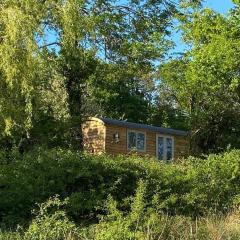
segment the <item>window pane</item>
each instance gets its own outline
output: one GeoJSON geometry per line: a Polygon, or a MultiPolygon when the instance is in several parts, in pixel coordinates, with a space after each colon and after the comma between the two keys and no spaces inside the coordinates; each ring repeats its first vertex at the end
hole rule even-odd
{"type": "Polygon", "coordinates": [[[159,160],[163,160],[164,158],[164,141],[163,137],[158,137],[158,158],[159,160]]]}
{"type": "Polygon", "coordinates": [[[145,148],[145,134],[143,133],[137,133],[137,149],[140,150],[144,150],[145,148]]]}
{"type": "Polygon", "coordinates": [[[172,138],[167,138],[166,141],[166,146],[167,150],[166,148],[167,152],[167,160],[171,160],[173,156],[172,157],[173,147],[173,143],[172,138]]]}
{"type": "Polygon", "coordinates": [[[136,133],[134,132],[128,132],[128,149],[131,149],[136,148],[136,133]]]}

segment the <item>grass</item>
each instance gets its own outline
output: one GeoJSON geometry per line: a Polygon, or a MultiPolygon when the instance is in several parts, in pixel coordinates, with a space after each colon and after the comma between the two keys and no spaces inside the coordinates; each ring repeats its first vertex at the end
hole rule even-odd
{"type": "MultiPolygon", "coordinates": [[[[122,239],[149,240],[216,240],[240,240],[240,214],[237,210],[224,216],[210,216],[193,220],[182,216],[177,216],[159,215],[149,218],[144,226],[143,225],[141,230],[134,228],[130,235],[128,232],[118,234],[117,230],[114,234],[112,227],[107,230],[102,228],[103,223],[98,224],[90,227],[90,229],[81,229],[80,227],[76,227],[74,231],[66,228],[63,234],[56,232],[52,236],[52,229],[45,229],[44,235],[28,232],[21,232],[21,230],[14,232],[0,232],[0,240],[31,240],[35,239],[44,240],[84,240],[82,239],[89,240],[114,239],[118,240],[122,239]]],[[[121,231],[123,230],[123,226],[121,226],[121,231]]],[[[118,224],[125,224],[123,222],[118,224]]]]}

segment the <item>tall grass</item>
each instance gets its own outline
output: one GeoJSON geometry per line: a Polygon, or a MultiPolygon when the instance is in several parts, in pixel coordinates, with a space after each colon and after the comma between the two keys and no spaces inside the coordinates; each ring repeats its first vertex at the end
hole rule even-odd
{"type": "Polygon", "coordinates": [[[41,204],[37,215],[32,221],[29,227],[24,231],[20,229],[14,232],[0,232],[0,240],[83,240],[163,240],[207,240],[240,240],[240,211],[237,209],[227,214],[211,215],[194,219],[184,216],[172,216],[165,214],[158,210],[156,206],[154,208],[146,206],[145,197],[145,185],[141,181],[135,195],[131,203],[131,212],[126,213],[118,209],[116,201],[109,197],[106,203],[107,211],[107,215],[100,217],[99,224],[93,224],[85,228],[78,226],[68,219],[67,215],[61,208],[67,201],[62,202],[56,197],[49,199],[46,203],[41,204]]]}

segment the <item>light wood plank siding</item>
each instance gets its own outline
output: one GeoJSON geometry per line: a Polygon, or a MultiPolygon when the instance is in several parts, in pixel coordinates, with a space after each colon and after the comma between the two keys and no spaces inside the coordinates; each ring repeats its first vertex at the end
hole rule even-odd
{"type": "Polygon", "coordinates": [[[155,156],[156,150],[155,142],[156,142],[155,136],[156,136],[154,132],[147,132],[142,129],[133,129],[111,125],[106,125],[106,152],[110,154],[116,155],[121,154],[129,154],[130,152],[127,148],[127,131],[130,130],[134,130],[146,133],[146,152],[139,152],[139,155],[142,155],[147,154],[153,156],[155,156]],[[120,138],[118,143],[114,142],[113,136],[115,133],[119,133],[120,138]]]}
{"type": "Polygon", "coordinates": [[[100,121],[89,120],[82,124],[83,142],[83,144],[84,150],[89,152],[91,153],[95,153],[99,154],[105,152],[105,135],[106,129],[104,123],[100,121]]]}
{"type": "Polygon", "coordinates": [[[106,146],[106,152],[110,154],[116,155],[121,154],[126,154],[127,152],[127,129],[124,127],[117,126],[111,125],[106,125],[106,138],[105,142],[106,146]],[[115,142],[113,136],[113,135],[118,132],[120,137],[120,138],[118,143],[115,142]]]}
{"type": "MultiPolygon", "coordinates": [[[[85,150],[91,153],[102,153],[106,152],[106,153],[114,155],[125,154],[132,154],[127,148],[127,134],[128,130],[134,130],[146,133],[146,151],[137,153],[140,155],[147,155],[151,156],[156,157],[156,137],[158,133],[152,131],[148,131],[143,129],[132,128],[128,128],[124,126],[122,126],[107,124],[100,120],[96,120],[96,118],[85,122],[82,126],[84,146],[85,150]],[[114,136],[117,132],[119,135],[119,142],[115,142],[114,136]]],[[[189,140],[187,136],[170,135],[160,134],[166,136],[172,136],[174,139],[174,159],[176,159],[188,156],[189,150],[189,140]]]]}
{"type": "Polygon", "coordinates": [[[189,138],[186,136],[174,136],[174,143],[175,141],[174,146],[175,144],[174,155],[175,159],[186,157],[189,155],[189,146],[190,148],[189,138]]]}
{"type": "Polygon", "coordinates": [[[156,133],[154,132],[147,132],[146,151],[147,154],[154,157],[155,155],[156,157],[156,133]]]}

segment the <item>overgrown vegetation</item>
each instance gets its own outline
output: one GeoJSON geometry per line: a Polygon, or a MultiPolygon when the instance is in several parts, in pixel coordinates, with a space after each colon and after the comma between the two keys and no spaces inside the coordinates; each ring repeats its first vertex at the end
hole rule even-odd
{"type": "Polygon", "coordinates": [[[233,0],[234,5],[227,16],[201,6],[201,0],[162,0],[158,1],[134,0],[115,1],[111,0],[37,0],[0,0],[0,229],[0,239],[152,239],[240,239],[239,219],[240,187],[240,150],[240,137],[240,83],[239,68],[240,50],[239,34],[240,0],[233,0]],[[161,163],[148,157],[140,158],[136,156],[91,156],[81,152],[82,136],[80,125],[88,116],[100,116],[186,130],[190,131],[192,157],[171,164],[161,163]],[[182,41],[187,50],[177,55],[172,55],[174,29],[180,30],[182,41]]]}
{"type": "Polygon", "coordinates": [[[239,239],[240,235],[239,220],[240,216],[239,211],[232,212],[225,216],[211,216],[194,220],[184,216],[177,216],[173,217],[162,213],[152,208],[147,210],[144,206],[144,196],[142,195],[141,188],[139,188],[132,202],[132,210],[129,214],[125,215],[117,209],[115,203],[111,201],[108,202],[108,215],[98,224],[93,225],[89,227],[78,227],[66,217],[65,212],[57,210],[52,215],[45,211],[42,215],[42,208],[47,209],[51,205],[59,205],[59,199],[51,199],[41,206],[40,212],[30,225],[26,231],[19,230],[15,232],[0,232],[0,239],[15,240],[45,239],[56,240],[54,239],[63,240],[76,240],[83,239],[87,240],[94,239],[102,240],[113,239],[134,239],[138,240],[145,239],[158,239],[162,240],[173,239],[225,239],[239,239]],[[140,208],[135,209],[138,205],[140,208]]]}
{"type": "Polygon", "coordinates": [[[240,51],[239,46],[239,1],[233,1],[238,4],[231,10],[227,16],[208,8],[203,9],[193,8],[190,13],[188,7],[179,18],[179,27],[182,32],[182,41],[190,48],[178,57],[169,61],[161,66],[159,75],[162,79],[167,90],[167,95],[171,98],[173,103],[175,100],[178,106],[187,113],[189,121],[189,126],[192,131],[192,147],[193,153],[202,152],[206,153],[224,151],[229,145],[239,148],[239,136],[240,132],[239,123],[240,96],[239,79],[238,73],[239,69],[239,55],[240,51]]]}
{"type": "Polygon", "coordinates": [[[226,150],[230,146],[236,149],[240,147],[238,136],[240,132],[239,120],[239,12],[239,2],[234,0],[235,4],[228,16],[217,13],[210,9],[203,9],[200,0],[125,1],[121,2],[100,0],[89,1],[67,0],[69,1],[53,0],[40,1],[30,0],[1,0],[0,5],[0,106],[1,110],[0,121],[0,147],[7,148],[18,147],[20,151],[25,151],[35,145],[44,145],[51,148],[57,146],[77,148],[81,145],[81,132],[78,126],[88,116],[101,116],[187,130],[191,130],[192,154],[219,152],[226,150]],[[188,45],[188,50],[176,55],[170,55],[174,44],[172,40],[174,33],[173,29],[181,30],[182,44],[188,45]]]}
{"type": "Polygon", "coordinates": [[[201,233],[208,234],[209,229],[207,217],[211,215],[212,221],[219,221],[223,224],[232,217],[237,221],[237,208],[240,202],[240,188],[239,184],[240,178],[240,151],[236,150],[220,155],[211,155],[206,159],[190,158],[173,164],[161,163],[149,158],[140,158],[136,156],[92,156],[69,150],[43,150],[40,149],[21,155],[16,152],[8,155],[1,153],[0,188],[0,214],[2,230],[13,229],[19,224],[25,229],[30,222],[29,231],[24,230],[24,235],[27,240],[28,234],[47,234],[47,237],[29,237],[29,239],[54,239],[59,233],[59,239],[64,239],[68,233],[74,240],[75,234],[86,234],[91,239],[145,239],[149,233],[155,240],[162,234],[163,239],[167,239],[172,235],[187,236],[192,230],[192,235],[201,233]],[[50,201],[41,206],[38,216],[34,219],[31,211],[37,208],[36,204],[46,202],[50,197],[50,201]],[[172,229],[163,226],[173,224],[172,229]],[[51,198],[57,194],[58,198],[51,198]],[[180,227],[181,231],[175,229],[180,227]]]}

